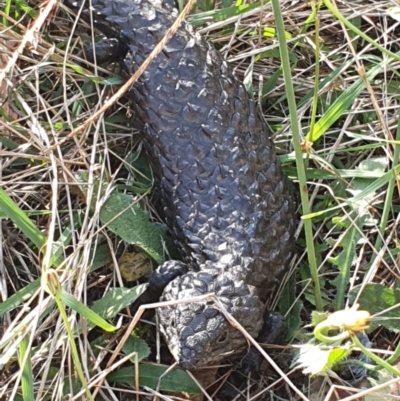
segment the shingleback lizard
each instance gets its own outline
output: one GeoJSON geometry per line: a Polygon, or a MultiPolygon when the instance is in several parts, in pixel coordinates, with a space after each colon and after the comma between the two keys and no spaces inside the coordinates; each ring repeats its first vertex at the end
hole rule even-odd
{"type": "MultiPolygon", "coordinates": [[[[144,142],[159,187],[167,225],[182,254],[183,261],[168,261],[155,272],[149,283],[162,290],[161,301],[169,301],[185,299],[214,292],[224,306],[254,338],[261,330],[265,300],[276,288],[287,269],[293,252],[295,219],[290,195],[266,125],[244,87],[234,76],[230,67],[213,45],[197,33],[185,22],[130,90],[137,117],[144,125],[144,142]]],[[[91,9],[95,25],[108,37],[97,58],[118,60],[125,74],[133,74],[165,34],[177,17],[177,12],[168,0],[93,0],[83,5],[83,17],[88,18],[91,9]]],[[[247,344],[241,333],[229,324],[212,302],[186,303],[157,310],[162,333],[173,355],[183,368],[193,368],[218,363],[228,356],[246,348],[247,344]]],[[[82,1],[65,0],[68,5],[80,8],[82,1]]]]}

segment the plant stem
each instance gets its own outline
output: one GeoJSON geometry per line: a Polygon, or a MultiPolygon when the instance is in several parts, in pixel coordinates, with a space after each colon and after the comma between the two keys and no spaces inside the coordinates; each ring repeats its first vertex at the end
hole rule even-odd
{"type": "MultiPolygon", "coordinates": [[[[292,132],[300,190],[302,209],[302,214],[307,215],[311,213],[308,193],[308,189],[306,179],[306,173],[303,158],[303,153],[301,147],[301,140],[297,114],[297,108],[295,98],[288,51],[286,41],[285,30],[279,0],[271,0],[275,18],[276,28],[279,43],[280,53],[287,96],[290,115],[290,120],[292,132]]],[[[311,219],[306,219],[304,223],[307,251],[309,266],[314,285],[315,306],[318,311],[322,311],[322,300],[317,267],[317,262],[315,252],[312,224],[311,219]]]]}

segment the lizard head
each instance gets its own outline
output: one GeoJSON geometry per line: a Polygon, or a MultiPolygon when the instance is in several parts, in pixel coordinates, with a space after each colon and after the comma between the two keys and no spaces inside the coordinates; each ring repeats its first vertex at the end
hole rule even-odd
{"type": "Polygon", "coordinates": [[[239,279],[234,280],[227,271],[222,274],[218,269],[210,269],[199,272],[190,272],[170,282],[163,292],[162,301],[170,301],[172,305],[157,309],[161,331],[173,356],[183,369],[189,369],[218,364],[223,360],[246,349],[247,341],[241,332],[230,323],[220,311],[212,299],[199,302],[190,302],[191,298],[214,293],[228,313],[237,319],[240,323],[252,336],[256,336],[262,324],[263,305],[254,293],[254,287],[248,285],[239,279]],[[182,301],[174,305],[174,301],[182,301]]]}

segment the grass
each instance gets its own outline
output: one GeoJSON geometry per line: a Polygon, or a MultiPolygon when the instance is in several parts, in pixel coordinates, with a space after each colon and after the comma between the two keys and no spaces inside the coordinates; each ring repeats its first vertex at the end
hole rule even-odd
{"type": "MultiPolygon", "coordinates": [[[[138,397],[138,384],[143,393],[182,391],[195,394],[199,388],[187,374],[142,362],[138,371],[133,365],[148,358],[153,362],[157,342],[148,326],[135,327],[132,335],[129,307],[145,288],[127,280],[136,279],[129,266],[148,267],[150,258],[160,264],[172,251],[156,211],[151,176],[145,155],[139,152],[140,135],[132,121],[129,102],[114,95],[122,82],[113,70],[79,63],[75,53],[92,38],[86,25],[79,21],[73,34],[74,16],[63,6],[56,10],[56,0],[46,2],[40,12],[21,1],[7,0],[1,13],[0,126],[0,199],[1,235],[0,314],[3,324],[0,334],[0,399],[60,399],[68,394],[87,399],[115,399],[123,393],[138,397]]],[[[188,17],[197,30],[215,43],[258,102],[272,131],[283,166],[292,183],[298,206],[297,256],[293,262],[293,274],[279,296],[278,309],[286,312],[292,344],[283,351],[270,350],[281,370],[271,370],[259,382],[249,381],[248,395],[276,399],[351,399],[379,394],[388,400],[396,385],[399,324],[397,320],[400,294],[396,287],[398,275],[398,197],[399,147],[398,100],[400,95],[398,10],[394,0],[377,0],[364,3],[320,1],[294,2],[287,0],[233,5],[227,0],[215,5],[208,1],[198,1],[188,17]],[[371,313],[369,335],[377,365],[371,366],[361,386],[354,388],[336,378],[331,368],[349,358],[351,347],[321,342],[317,348],[309,324],[319,325],[327,316],[315,312],[344,310],[356,302],[371,313]],[[301,367],[295,370],[289,366],[296,349],[301,367]],[[283,384],[285,380],[303,391],[302,397],[283,384]]],[[[354,326],[347,339],[362,347],[356,338],[351,341],[354,326]]]]}

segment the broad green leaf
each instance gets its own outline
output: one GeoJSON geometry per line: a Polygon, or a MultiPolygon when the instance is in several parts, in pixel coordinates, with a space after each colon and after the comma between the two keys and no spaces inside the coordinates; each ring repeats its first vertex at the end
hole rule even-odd
{"type": "MultiPolygon", "coordinates": [[[[79,380],[75,375],[69,375],[68,380],[64,380],[61,384],[62,384],[62,390],[63,400],[66,399],[72,395],[78,394],[82,389],[82,384],[79,380]]],[[[88,399],[83,397],[81,397],[86,400],[88,399]]]]}
{"type": "Polygon", "coordinates": [[[125,288],[116,288],[110,289],[104,297],[93,304],[92,308],[87,307],[64,290],[62,290],[61,299],[66,305],[80,314],[88,320],[87,326],[90,331],[95,325],[108,332],[113,332],[117,330],[117,328],[105,320],[115,317],[119,311],[133,302],[143,293],[147,286],[144,284],[131,289],[125,288]]]}
{"type": "MultiPolygon", "coordinates": [[[[282,74],[282,68],[278,68],[268,79],[266,83],[263,85],[262,92],[262,103],[265,104],[268,99],[267,95],[275,89],[277,85],[278,81],[282,74]]],[[[260,56],[263,56],[263,53],[261,53],[260,56]]]]}
{"type": "MultiPolygon", "coordinates": [[[[127,340],[123,347],[122,351],[127,355],[131,354],[131,353],[135,352],[137,353],[137,357],[139,362],[144,359],[147,358],[150,354],[150,349],[146,342],[140,338],[131,335],[127,340]]],[[[131,361],[133,363],[135,362],[135,358],[132,358],[131,361]]]]}
{"type": "MultiPolygon", "coordinates": [[[[146,342],[140,338],[137,337],[132,334],[127,340],[123,347],[122,351],[127,355],[134,353],[136,353],[139,362],[146,358],[150,355],[150,349],[146,342]]],[[[108,349],[110,347],[110,343],[114,341],[113,337],[109,335],[105,334],[98,337],[94,340],[90,342],[90,345],[94,356],[97,358],[102,350],[108,349]]],[[[132,357],[130,362],[135,363],[135,359],[136,358],[132,357]]]]}
{"type": "Polygon", "coordinates": [[[375,328],[379,324],[392,331],[399,332],[400,330],[400,289],[390,289],[380,284],[371,283],[366,285],[362,288],[361,285],[353,288],[349,294],[349,298],[350,302],[354,302],[356,299],[360,310],[367,310],[371,315],[380,314],[378,319],[371,321],[371,328],[375,328]],[[387,312],[386,310],[390,308],[393,308],[387,312]],[[361,294],[358,293],[362,290],[361,294]],[[385,312],[382,315],[381,312],[385,312]]]}
{"type": "Polygon", "coordinates": [[[343,309],[345,300],[344,297],[350,278],[350,268],[355,263],[357,255],[356,254],[356,247],[362,235],[359,230],[361,230],[368,216],[357,217],[355,214],[350,214],[354,222],[350,223],[346,220],[346,225],[343,233],[340,238],[340,243],[339,247],[343,250],[335,257],[328,258],[330,263],[338,267],[339,271],[337,276],[331,282],[332,285],[337,288],[337,292],[335,300],[334,310],[338,310],[343,309]]]}
{"type": "MultiPolygon", "coordinates": [[[[53,243],[52,250],[52,255],[50,263],[53,266],[57,266],[58,262],[64,259],[64,254],[65,250],[71,242],[72,238],[72,230],[70,226],[67,226],[63,231],[58,240],[53,243]]],[[[78,226],[78,220],[75,221],[75,227],[73,228],[77,229],[81,225],[79,224],[78,226]]]]}
{"type": "Polygon", "coordinates": [[[303,302],[301,301],[296,301],[293,306],[290,310],[289,314],[286,317],[287,331],[285,339],[286,341],[290,341],[295,337],[296,333],[300,330],[302,322],[301,315],[302,310],[303,306],[303,302]]]}
{"type": "Polygon", "coordinates": [[[99,83],[100,84],[107,86],[112,86],[123,85],[126,81],[125,79],[120,76],[112,76],[114,77],[109,77],[101,80],[99,83]]]}
{"type": "Polygon", "coordinates": [[[78,116],[82,114],[82,113],[85,109],[90,98],[90,94],[94,93],[95,88],[95,84],[93,82],[89,81],[83,84],[81,88],[83,94],[85,94],[84,100],[78,100],[72,103],[72,113],[74,116],[78,116]]]}
{"type": "Polygon", "coordinates": [[[94,258],[90,258],[91,261],[91,265],[90,272],[92,272],[112,262],[113,260],[109,244],[104,244],[96,246],[94,258]]]}
{"type": "Polygon", "coordinates": [[[400,22],[400,8],[397,4],[396,6],[387,8],[386,11],[386,13],[394,19],[400,22]]]}
{"type": "Polygon", "coordinates": [[[147,288],[147,284],[142,284],[132,288],[113,288],[108,291],[103,298],[99,300],[94,303],[91,309],[101,317],[105,319],[110,319],[115,317],[119,311],[128,306],[132,304],[147,288]]]}
{"type": "Polygon", "coordinates": [[[330,313],[328,312],[321,312],[313,311],[311,315],[312,319],[311,325],[314,327],[315,327],[320,323],[324,321],[329,317],[330,313]]]}
{"type": "Polygon", "coordinates": [[[161,226],[151,222],[149,213],[136,204],[133,196],[120,193],[113,191],[103,206],[100,212],[100,220],[108,229],[121,238],[127,243],[137,245],[149,254],[159,265],[165,261],[163,245],[163,240],[165,232],[161,226]]]}
{"type": "Polygon", "coordinates": [[[392,380],[393,380],[393,375],[385,369],[381,369],[377,371],[372,375],[366,376],[372,387],[378,387],[378,389],[372,389],[374,390],[370,395],[365,395],[364,401],[375,401],[392,400],[394,401],[397,395],[397,385],[393,386],[379,386],[392,380]],[[392,394],[392,391],[396,391],[396,395],[392,394]]]}
{"type": "MultiPolygon", "coordinates": [[[[140,206],[132,195],[120,193],[114,189],[103,204],[100,213],[100,220],[109,230],[123,239],[126,243],[136,245],[140,247],[152,257],[158,264],[162,264],[165,260],[165,256],[163,244],[166,240],[166,229],[159,224],[151,222],[149,213],[140,206]]],[[[104,196],[108,184],[95,179],[94,184],[93,198],[90,206],[91,210],[95,210],[98,197],[104,196]]],[[[88,178],[88,173],[80,170],[77,174],[80,180],[87,182],[88,178]]],[[[86,194],[88,188],[83,184],[80,189],[86,194]]]]}
{"type": "MultiPolygon", "coordinates": [[[[200,394],[200,390],[196,384],[186,372],[182,370],[176,369],[170,372],[160,380],[160,377],[169,367],[160,365],[140,364],[139,367],[139,384],[141,387],[146,386],[157,390],[160,381],[160,386],[158,390],[170,392],[185,392],[189,394],[200,394]]],[[[124,383],[133,386],[135,382],[134,379],[134,366],[128,367],[112,373],[106,377],[108,381],[118,383],[124,383]]]]}

